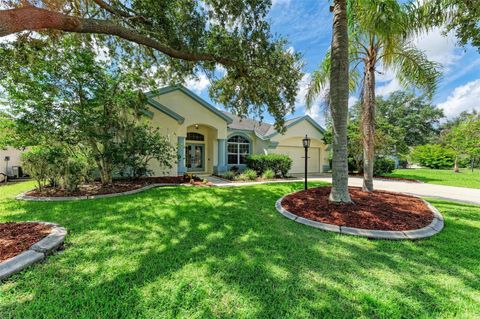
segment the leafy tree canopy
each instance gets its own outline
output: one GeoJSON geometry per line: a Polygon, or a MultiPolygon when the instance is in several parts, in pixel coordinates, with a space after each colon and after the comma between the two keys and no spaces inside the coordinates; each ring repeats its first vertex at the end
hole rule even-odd
{"type": "Polygon", "coordinates": [[[271,34],[267,17],[271,4],[271,0],[206,0],[202,1],[186,0],[118,0],[114,1],[100,0],[6,0],[5,4],[10,10],[0,10],[0,36],[23,31],[42,31],[42,36],[54,37],[61,31],[102,35],[95,37],[101,47],[108,47],[111,52],[127,54],[132,62],[153,64],[168,81],[181,82],[201,71],[206,73],[212,81],[210,95],[216,101],[242,115],[252,112],[260,115],[267,110],[275,118],[277,128],[282,129],[285,115],[293,110],[298,83],[302,76],[299,54],[286,51],[286,41],[271,34]]]}
{"type": "Polygon", "coordinates": [[[459,43],[464,46],[469,43],[480,51],[480,3],[476,0],[427,0],[425,1],[414,1],[409,5],[419,8],[418,13],[411,21],[412,24],[422,24],[430,27],[435,26],[446,26],[445,32],[454,31],[459,43]]]}

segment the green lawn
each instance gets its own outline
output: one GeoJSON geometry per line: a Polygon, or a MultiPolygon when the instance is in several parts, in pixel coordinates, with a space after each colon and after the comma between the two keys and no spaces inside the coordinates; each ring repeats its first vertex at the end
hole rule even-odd
{"type": "Polygon", "coordinates": [[[480,188],[480,170],[476,170],[472,173],[470,169],[461,169],[459,173],[454,173],[453,170],[445,170],[435,169],[421,168],[419,169],[396,169],[393,173],[384,175],[386,176],[416,179],[427,183],[434,184],[453,186],[475,188],[480,188]]]}
{"type": "Polygon", "coordinates": [[[13,195],[31,187],[31,182],[0,187],[0,221],[19,221],[40,220],[60,223],[69,230],[65,251],[49,257],[44,264],[38,264],[0,284],[0,318],[272,318],[480,318],[480,207],[436,200],[431,201],[443,214],[446,220],[445,230],[430,239],[414,242],[377,241],[325,232],[290,221],[277,213],[273,205],[279,197],[302,187],[302,183],[290,183],[224,188],[167,187],[154,189],[135,195],[107,199],[50,203],[22,202],[11,199],[13,195]]]}

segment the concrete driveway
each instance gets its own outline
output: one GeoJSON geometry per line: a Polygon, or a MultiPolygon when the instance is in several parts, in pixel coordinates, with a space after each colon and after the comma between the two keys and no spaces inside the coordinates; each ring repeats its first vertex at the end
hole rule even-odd
{"type": "MultiPolygon", "coordinates": [[[[374,185],[375,189],[409,194],[424,197],[435,198],[480,205],[480,189],[476,189],[438,185],[422,183],[416,183],[375,179],[374,180],[374,185]]],[[[208,179],[216,185],[225,187],[232,186],[244,186],[262,183],[291,182],[298,182],[304,179],[288,180],[284,180],[265,182],[244,182],[240,183],[236,182],[231,182],[214,177],[211,177],[206,179],[208,179]]],[[[309,181],[322,181],[331,183],[331,176],[323,175],[325,176],[313,176],[309,177],[309,181]]],[[[362,186],[362,178],[358,177],[349,177],[349,185],[360,187],[362,186]]]]}

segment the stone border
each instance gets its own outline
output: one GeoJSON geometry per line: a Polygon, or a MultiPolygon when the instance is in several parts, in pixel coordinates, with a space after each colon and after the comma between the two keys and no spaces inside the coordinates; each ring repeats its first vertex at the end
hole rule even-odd
{"type": "Polygon", "coordinates": [[[432,212],[434,217],[431,223],[425,227],[416,230],[400,231],[390,231],[365,229],[334,225],[311,220],[301,217],[290,212],[284,208],[281,204],[282,201],[286,195],[277,200],[275,206],[277,211],[285,217],[299,223],[323,230],[344,234],[359,236],[375,239],[404,240],[413,240],[431,237],[432,236],[440,232],[444,226],[444,221],[443,217],[439,211],[429,203],[420,198],[432,212]]]}
{"type": "Polygon", "coordinates": [[[108,198],[129,195],[138,193],[154,188],[158,187],[171,186],[186,186],[185,184],[159,183],[155,183],[133,190],[117,193],[106,194],[87,196],[77,196],[55,197],[39,197],[26,195],[29,191],[20,194],[15,197],[17,200],[34,201],[40,202],[53,201],[63,201],[82,200],[91,199],[108,198]]]}
{"type": "Polygon", "coordinates": [[[57,224],[45,222],[35,222],[53,226],[52,230],[49,235],[31,246],[29,249],[15,256],[0,263],[0,282],[14,274],[21,271],[31,265],[42,260],[47,256],[56,251],[63,243],[67,234],[66,228],[61,227],[57,224]]]}

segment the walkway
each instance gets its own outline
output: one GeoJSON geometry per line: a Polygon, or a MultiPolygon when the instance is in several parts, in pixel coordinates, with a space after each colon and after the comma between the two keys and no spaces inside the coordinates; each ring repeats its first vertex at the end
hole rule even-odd
{"type": "MultiPolygon", "coordinates": [[[[406,182],[375,179],[374,182],[374,187],[379,190],[383,190],[395,192],[399,192],[424,197],[435,198],[472,204],[480,205],[480,189],[476,189],[438,185],[422,183],[412,183],[406,182]]],[[[303,181],[303,179],[260,182],[231,182],[215,177],[207,177],[211,182],[218,186],[224,187],[233,186],[243,186],[267,183],[288,182],[296,182],[303,181]]],[[[362,178],[358,177],[349,177],[349,185],[354,186],[361,187],[362,183],[362,178]]],[[[326,175],[322,176],[309,177],[309,181],[322,181],[331,183],[331,177],[326,175]]]]}

